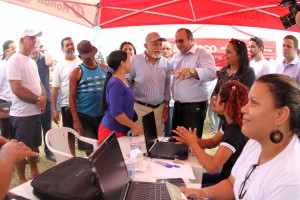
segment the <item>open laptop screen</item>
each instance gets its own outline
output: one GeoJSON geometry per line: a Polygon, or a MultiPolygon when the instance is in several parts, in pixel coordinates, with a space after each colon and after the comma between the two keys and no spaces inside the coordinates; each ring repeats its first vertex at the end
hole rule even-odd
{"type": "Polygon", "coordinates": [[[103,142],[100,148],[103,149],[91,157],[92,164],[96,173],[100,187],[100,189],[103,195],[103,200],[118,200],[121,198],[123,187],[129,182],[130,178],[128,175],[127,169],[121,151],[119,144],[116,137],[114,133],[104,142],[103,142]]]}
{"type": "Polygon", "coordinates": [[[150,152],[148,152],[152,146],[157,140],[157,133],[155,121],[154,113],[153,111],[143,116],[142,120],[143,124],[145,139],[147,151],[148,154],[150,152]]]}

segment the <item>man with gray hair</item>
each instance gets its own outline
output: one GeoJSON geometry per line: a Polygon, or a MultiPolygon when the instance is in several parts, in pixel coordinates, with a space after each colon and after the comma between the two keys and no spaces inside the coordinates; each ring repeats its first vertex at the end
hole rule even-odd
{"type": "Polygon", "coordinates": [[[173,50],[172,45],[170,42],[166,41],[162,43],[162,56],[168,59],[169,60],[170,60],[173,54],[173,50]]]}
{"type": "MultiPolygon", "coordinates": [[[[12,105],[10,111],[10,119],[13,130],[13,138],[24,143],[35,152],[39,152],[39,147],[41,144],[41,114],[45,112],[47,99],[46,91],[40,79],[36,63],[29,57],[36,44],[37,38],[42,35],[42,32],[31,29],[27,29],[22,33],[19,41],[20,45],[20,50],[11,57],[8,62],[8,66],[7,77],[10,82],[10,84],[12,91],[12,97],[11,95],[12,105]]],[[[39,175],[37,163],[37,157],[27,157],[31,170],[31,178],[34,178],[39,175]]],[[[25,159],[16,165],[20,183],[23,183],[27,181],[25,175],[25,159]]]]}
{"type": "Polygon", "coordinates": [[[167,40],[163,38],[156,32],[151,32],[146,36],[144,46],[146,50],[141,54],[132,57],[131,62],[132,68],[130,73],[126,77],[127,80],[134,92],[136,98],[134,107],[137,114],[138,118],[137,124],[142,127],[142,116],[154,110],[157,131],[159,135],[162,135],[163,125],[168,118],[170,95],[170,76],[171,72],[169,63],[167,59],[161,56],[162,50],[162,42],[167,40]]]}
{"type": "Polygon", "coordinates": [[[258,78],[263,75],[268,74],[270,71],[270,66],[268,60],[265,59],[263,55],[264,49],[264,45],[263,40],[257,37],[252,37],[254,38],[250,38],[249,45],[249,54],[251,58],[253,58],[254,59],[250,61],[250,67],[252,67],[253,68],[255,72],[256,78],[258,78]]]}

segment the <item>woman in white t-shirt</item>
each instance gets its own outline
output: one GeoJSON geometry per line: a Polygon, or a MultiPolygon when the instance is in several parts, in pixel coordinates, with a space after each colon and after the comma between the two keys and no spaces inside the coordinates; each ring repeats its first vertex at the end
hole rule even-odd
{"type": "Polygon", "coordinates": [[[2,136],[6,138],[11,138],[12,130],[10,123],[9,114],[9,110],[11,103],[11,89],[10,84],[7,78],[8,61],[11,56],[15,53],[16,53],[16,46],[13,40],[6,40],[3,44],[3,59],[0,63],[0,120],[1,136],[2,136]]]}
{"type": "Polygon", "coordinates": [[[246,136],[250,138],[243,151],[233,168],[229,178],[214,186],[203,189],[184,189],[180,190],[187,196],[193,195],[217,199],[226,199],[263,200],[299,199],[300,195],[300,173],[299,169],[300,163],[300,141],[299,137],[300,129],[300,89],[297,84],[290,77],[279,74],[271,74],[260,77],[254,84],[249,93],[249,103],[241,109],[244,115],[243,120],[242,132],[246,136]]]}

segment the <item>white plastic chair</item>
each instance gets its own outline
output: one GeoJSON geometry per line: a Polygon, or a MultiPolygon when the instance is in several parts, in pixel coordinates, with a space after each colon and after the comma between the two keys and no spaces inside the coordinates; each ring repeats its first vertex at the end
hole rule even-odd
{"type": "Polygon", "coordinates": [[[79,134],[73,129],[65,127],[57,127],[59,128],[54,128],[49,130],[46,134],[45,139],[46,144],[48,148],[54,155],[56,159],[56,164],[58,164],[73,157],[73,156],[70,151],[68,141],[68,133],[70,133],[74,134],[77,139],[90,144],[93,145],[93,149],[95,150],[96,149],[98,145],[98,141],[94,139],[88,138],[83,136],[79,136],[79,134]]]}

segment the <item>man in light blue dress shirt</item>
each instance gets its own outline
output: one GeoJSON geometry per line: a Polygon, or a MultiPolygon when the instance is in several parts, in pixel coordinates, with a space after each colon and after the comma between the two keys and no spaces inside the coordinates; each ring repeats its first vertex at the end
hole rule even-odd
{"type": "Polygon", "coordinates": [[[193,35],[191,31],[187,29],[181,28],[175,33],[175,42],[179,52],[174,55],[170,61],[171,67],[173,70],[174,77],[173,82],[172,92],[175,103],[172,124],[173,131],[178,126],[183,126],[187,128],[197,129],[197,137],[202,139],[202,135],[204,123],[208,106],[208,99],[210,98],[209,85],[210,81],[213,81],[216,77],[216,69],[214,60],[212,54],[207,50],[197,46],[193,38],[193,35]]]}
{"type": "Polygon", "coordinates": [[[167,59],[161,56],[162,46],[162,42],[167,40],[160,37],[159,33],[153,32],[147,35],[144,46],[146,50],[141,54],[136,55],[132,57],[131,62],[132,67],[130,73],[125,76],[127,80],[134,92],[135,96],[135,103],[134,107],[136,112],[138,116],[137,124],[142,127],[142,116],[154,110],[155,119],[156,123],[156,127],[158,135],[162,135],[163,125],[168,118],[170,95],[170,76],[171,72],[170,65],[167,59]]]}
{"type": "Polygon", "coordinates": [[[282,51],[284,58],[284,60],[277,66],[276,73],[287,75],[294,79],[297,83],[299,86],[300,84],[300,63],[297,55],[298,47],[298,42],[297,38],[292,35],[288,35],[284,37],[283,42],[282,51]]]}

